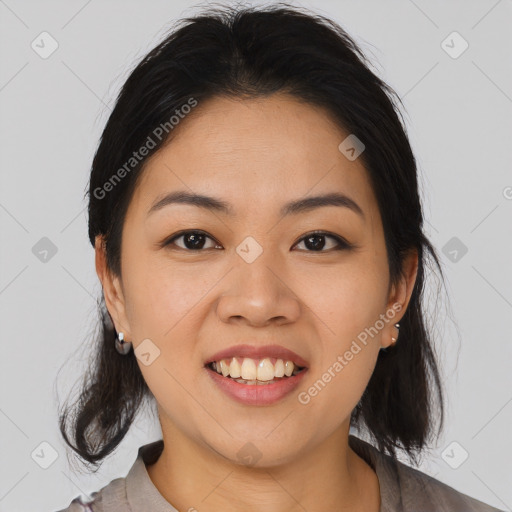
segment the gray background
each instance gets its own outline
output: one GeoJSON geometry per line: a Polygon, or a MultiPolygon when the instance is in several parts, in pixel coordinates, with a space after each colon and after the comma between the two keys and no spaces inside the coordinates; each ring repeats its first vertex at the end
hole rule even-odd
{"type": "MultiPolygon", "coordinates": [[[[1,434],[0,511],[51,511],[66,507],[74,496],[86,495],[129,471],[139,446],[160,437],[159,426],[151,416],[141,417],[115,454],[95,475],[82,474],[69,465],[57,425],[57,400],[64,400],[82,371],[96,320],[96,301],[101,290],[94,268],[94,254],[87,237],[84,192],[94,151],[118,89],[137,60],[152,47],[179,16],[194,14],[194,2],[80,0],[52,2],[0,0],[0,125],[2,185],[0,189],[1,261],[0,286],[0,326],[2,339],[0,424],[1,434]],[[58,49],[44,60],[30,45],[45,30],[58,42],[58,49]],[[50,462],[52,449],[40,443],[49,443],[58,457],[46,470],[39,466],[50,462]],[[48,245],[47,236],[58,252],[40,253],[48,245]]],[[[439,312],[436,328],[447,392],[448,419],[442,439],[424,458],[421,470],[465,493],[504,510],[512,510],[512,397],[511,366],[512,272],[510,267],[512,243],[512,136],[511,1],[324,1],[300,3],[338,21],[361,45],[376,67],[375,71],[399,93],[405,103],[407,127],[420,170],[428,234],[442,257],[452,308],[447,314],[446,303],[432,301],[430,308],[439,312]],[[441,43],[455,30],[470,44],[458,58],[451,58],[441,43]],[[470,455],[456,470],[452,467],[465,452],[470,455]]],[[[447,39],[452,54],[462,48],[460,39],[447,39]]]]}

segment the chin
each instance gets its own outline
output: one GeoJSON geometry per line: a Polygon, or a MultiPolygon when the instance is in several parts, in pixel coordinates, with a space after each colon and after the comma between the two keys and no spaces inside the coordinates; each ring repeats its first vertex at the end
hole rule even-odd
{"type": "Polygon", "coordinates": [[[287,444],[283,446],[283,440],[279,436],[270,441],[268,433],[273,429],[266,429],[264,433],[260,436],[253,435],[237,436],[231,431],[233,437],[226,434],[225,438],[226,442],[221,444],[217,438],[211,442],[206,441],[208,448],[221,457],[230,463],[244,467],[261,469],[272,468],[286,464],[292,463],[299,455],[297,444],[293,443],[289,435],[286,436],[287,444]]]}

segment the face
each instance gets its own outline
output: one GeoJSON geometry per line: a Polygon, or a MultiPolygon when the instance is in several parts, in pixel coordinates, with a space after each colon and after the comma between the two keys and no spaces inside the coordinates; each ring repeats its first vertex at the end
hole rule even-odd
{"type": "Polygon", "coordinates": [[[390,286],[384,235],[377,203],[360,158],[350,162],[337,147],[348,135],[324,111],[281,94],[263,99],[251,100],[216,98],[201,104],[179,124],[173,140],[149,160],[129,206],[123,230],[121,253],[121,277],[108,277],[99,267],[107,305],[117,327],[140,353],[150,354],[137,359],[143,375],[157,401],[161,423],[208,452],[235,462],[240,461],[239,449],[258,450],[259,464],[269,466],[297,459],[341,430],[348,432],[349,419],[372,374],[380,348],[389,345],[397,332],[393,325],[403,316],[415,280],[416,260],[406,269],[407,278],[396,286],[390,286]],[[296,385],[282,397],[264,404],[246,401],[257,392],[247,391],[245,402],[226,393],[216,381],[229,378],[215,375],[204,365],[215,353],[241,343],[254,346],[279,345],[294,352],[308,364],[296,385]],[[226,204],[227,210],[183,203],[171,203],[149,211],[164,195],[178,191],[212,197],[226,204]],[[338,203],[283,210],[286,204],[332,193],[347,196],[355,206],[338,203]]]}

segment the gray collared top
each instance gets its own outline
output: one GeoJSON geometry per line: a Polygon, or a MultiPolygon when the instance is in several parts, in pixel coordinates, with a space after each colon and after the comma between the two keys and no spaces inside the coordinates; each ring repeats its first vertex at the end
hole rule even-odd
{"type": "MultiPolygon", "coordinates": [[[[379,512],[503,512],[456,490],[422,472],[395,460],[391,456],[382,453],[372,445],[350,434],[349,439],[349,446],[373,468],[378,477],[381,496],[381,504],[379,512]]],[[[58,512],[178,512],[159,492],[150,479],[145,465],[151,465],[158,459],[163,449],[163,439],[139,447],[136,459],[126,477],[113,480],[98,492],[92,494],[93,501],[85,504],[79,497],[75,498],[67,508],[58,512]]]]}

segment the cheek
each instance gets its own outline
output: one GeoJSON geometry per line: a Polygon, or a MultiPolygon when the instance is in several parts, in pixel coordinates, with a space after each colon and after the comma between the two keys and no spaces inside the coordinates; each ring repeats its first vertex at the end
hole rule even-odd
{"type": "Polygon", "coordinates": [[[341,349],[344,343],[358,334],[361,330],[374,324],[384,310],[386,302],[387,273],[379,261],[370,256],[370,251],[350,257],[344,264],[334,266],[330,269],[319,269],[303,274],[294,289],[300,290],[303,302],[311,309],[316,322],[321,328],[322,338],[337,342],[337,348],[341,349]]]}
{"type": "Polygon", "coordinates": [[[337,428],[341,422],[349,418],[364,392],[367,386],[375,365],[374,356],[370,350],[363,349],[349,361],[343,359],[344,351],[340,350],[336,357],[318,374],[311,381],[311,386],[304,390],[307,395],[301,395],[302,404],[307,398],[310,402],[303,407],[311,407],[308,414],[311,418],[323,418],[324,427],[328,432],[337,428]]]}
{"type": "Polygon", "coordinates": [[[299,401],[306,409],[308,418],[322,418],[322,428],[326,434],[337,428],[342,420],[348,418],[360,399],[369,381],[375,366],[380,346],[380,331],[375,332],[370,329],[375,324],[383,310],[383,284],[377,284],[372,274],[366,271],[355,270],[355,265],[345,271],[338,272],[329,279],[324,288],[324,293],[314,293],[310,295],[310,307],[319,317],[314,316],[318,331],[318,364],[312,369],[313,373],[308,381],[309,387],[302,390],[304,394],[299,401]]]}
{"type": "Polygon", "coordinates": [[[181,419],[175,416],[176,411],[181,417],[200,416],[206,422],[205,411],[189,396],[194,394],[194,381],[197,377],[197,367],[198,356],[195,343],[199,327],[203,320],[204,312],[200,305],[212,286],[207,277],[201,276],[197,271],[180,269],[179,271],[164,262],[150,262],[145,265],[135,265],[127,280],[130,298],[130,323],[136,343],[149,338],[155,346],[155,353],[159,355],[147,366],[138,359],[138,364],[145,380],[156,400],[177,425],[181,419]]]}
{"type": "Polygon", "coordinates": [[[314,416],[321,415],[329,424],[329,428],[335,428],[336,423],[341,418],[345,418],[357,404],[366,387],[374,369],[380,346],[381,329],[372,328],[385,311],[387,284],[386,268],[378,258],[374,251],[365,251],[347,260],[346,264],[337,266],[328,272],[317,272],[309,275],[301,288],[307,295],[304,299],[313,312],[319,340],[318,363],[310,380],[313,387],[305,390],[310,400],[308,405],[318,409],[314,416]]]}
{"type": "Polygon", "coordinates": [[[198,267],[181,265],[179,269],[164,260],[148,257],[145,264],[134,265],[127,280],[128,294],[130,298],[130,324],[136,344],[148,338],[154,345],[158,357],[148,366],[139,363],[143,376],[158,402],[165,406],[187,409],[193,405],[186,397],[184,389],[193,389],[193,381],[197,376],[197,371],[203,368],[197,368],[200,357],[197,344],[198,335],[208,310],[203,306],[208,300],[208,292],[219,278],[212,271],[207,275],[198,272],[198,267]]]}
{"type": "Polygon", "coordinates": [[[136,338],[149,337],[149,334],[166,344],[171,344],[176,332],[183,328],[200,309],[196,307],[205,296],[212,285],[208,276],[204,276],[195,268],[182,265],[178,269],[160,259],[147,257],[144,264],[142,256],[138,262],[134,262],[127,273],[127,295],[130,299],[127,309],[131,326],[136,338]]]}
{"type": "Polygon", "coordinates": [[[311,405],[319,409],[318,413],[323,415],[334,429],[338,418],[347,417],[360,400],[374,370],[379,351],[382,328],[381,314],[385,313],[388,274],[385,259],[385,254],[373,248],[360,253],[352,258],[345,265],[339,266],[314,285],[318,291],[321,285],[322,293],[315,293],[312,309],[319,313],[321,330],[325,335],[320,337],[322,341],[322,354],[320,367],[316,369],[313,388],[308,391],[309,395],[317,393],[315,397],[311,397],[311,405]]]}

